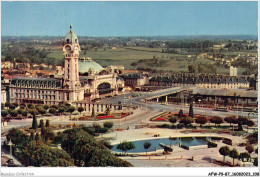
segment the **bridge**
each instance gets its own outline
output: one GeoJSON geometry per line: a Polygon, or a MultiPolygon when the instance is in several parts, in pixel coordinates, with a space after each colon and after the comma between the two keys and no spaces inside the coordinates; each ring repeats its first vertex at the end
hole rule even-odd
{"type": "Polygon", "coordinates": [[[146,96],[148,97],[144,99],[146,100],[144,101],[149,101],[153,99],[157,99],[157,102],[159,102],[159,98],[164,97],[165,97],[165,101],[167,104],[168,100],[168,95],[170,95],[178,93],[184,91],[188,91],[193,89],[196,87],[172,87],[174,88],[170,88],[166,89],[153,92],[146,96]]]}

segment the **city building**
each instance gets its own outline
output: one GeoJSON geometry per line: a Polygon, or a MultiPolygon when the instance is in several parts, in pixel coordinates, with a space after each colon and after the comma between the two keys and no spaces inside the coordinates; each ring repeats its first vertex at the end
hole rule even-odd
{"type": "Polygon", "coordinates": [[[230,66],[230,76],[237,76],[237,67],[230,66]]]}
{"type": "Polygon", "coordinates": [[[137,87],[138,87],[149,84],[149,78],[146,74],[136,73],[129,73],[131,74],[127,74],[120,76],[124,79],[125,85],[126,86],[128,86],[134,89],[137,87]]]}
{"type": "Polygon", "coordinates": [[[200,100],[200,103],[203,104],[207,103],[212,103],[212,105],[216,105],[227,106],[229,105],[234,106],[238,106],[243,107],[252,106],[257,107],[258,103],[258,91],[252,90],[247,90],[239,89],[241,90],[233,89],[228,89],[230,90],[224,89],[205,89],[195,88],[197,89],[193,89],[192,96],[193,96],[195,100],[200,100]]]}
{"type": "Polygon", "coordinates": [[[4,86],[2,84],[1,89],[1,103],[6,103],[7,99],[6,91],[4,86]]]}
{"type": "Polygon", "coordinates": [[[124,87],[124,80],[118,76],[118,69],[111,67],[104,68],[89,58],[80,58],[80,47],[78,38],[76,34],[72,29],[71,25],[69,32],[66,34],[63,47],[64,59],[65,60],[64,69],[60,68],[57,68],[57,72],[54,74],[54,78],[48,77],[20,77],[12,78],[10,84],[10,102],[25,103],[50,104],[58,104],[64,102],[74,103],[79,101],[86,100],[90,101],[94,99],[109,95],[115,95],[122,91],[124,87]]]}
{"type": "Polygon", "coordinates": [[[167,88],[168,87],[189,86],[194,86],[202,88],[213,89],[234,89],[245,88],[249,88],[249,82],[247,78],[242,76],[230,76],[220,75],[198,74],[198,75],[187,73],[182,73],[178,74],[174,74],[171,76],[159,76],[153,77],[149,79],[149,86],[159,87],[163,87],[167,88]]]}

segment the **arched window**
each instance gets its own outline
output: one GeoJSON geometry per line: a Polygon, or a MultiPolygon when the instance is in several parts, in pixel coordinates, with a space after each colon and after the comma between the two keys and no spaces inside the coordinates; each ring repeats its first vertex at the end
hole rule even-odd
{"type": "Polygon", "coordinates": [[[75,39],[75,43],[77,43],[77,39],[75,39]]]}
{"type": "Polygon", "coordinates": [[[67,39],[67,43],[69,43],[69,39],[67,39]]]}

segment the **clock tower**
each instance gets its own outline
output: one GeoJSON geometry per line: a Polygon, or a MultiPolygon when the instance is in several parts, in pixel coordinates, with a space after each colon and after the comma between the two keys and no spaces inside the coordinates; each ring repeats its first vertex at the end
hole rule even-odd
{"type": "Polygon", "coordinates": [[[72,29],[72,25],[70,25],[70,31],[66,34],[64,42],[63,51],[65,59],[65,64],[64,69],[65,67],[64,76],[64,82],[63,86],[67,91],[65,96],[65,100],[68,101],[75,101],[79,100],[77,95],[77,90],[81,89],[80,88],[80,85],[78,67],[79,52],[81,51],[80,48],[77,35],[76,34],[72,29]]]}

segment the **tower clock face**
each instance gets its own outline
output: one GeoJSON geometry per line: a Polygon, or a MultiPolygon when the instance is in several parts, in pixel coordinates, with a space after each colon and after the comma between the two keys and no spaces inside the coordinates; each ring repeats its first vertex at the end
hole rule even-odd
{"type": "Polygon", "coordinates": [[[65,45],[65,49],[67,53],[70,53],[71,52],[71,48],[68,44],[66,47],[65,45]]]}
{"type": "Polygon", "coordinates": [[[79,49],[78,46],[75,46],[74,49],[77,53],[79,49]]]}

